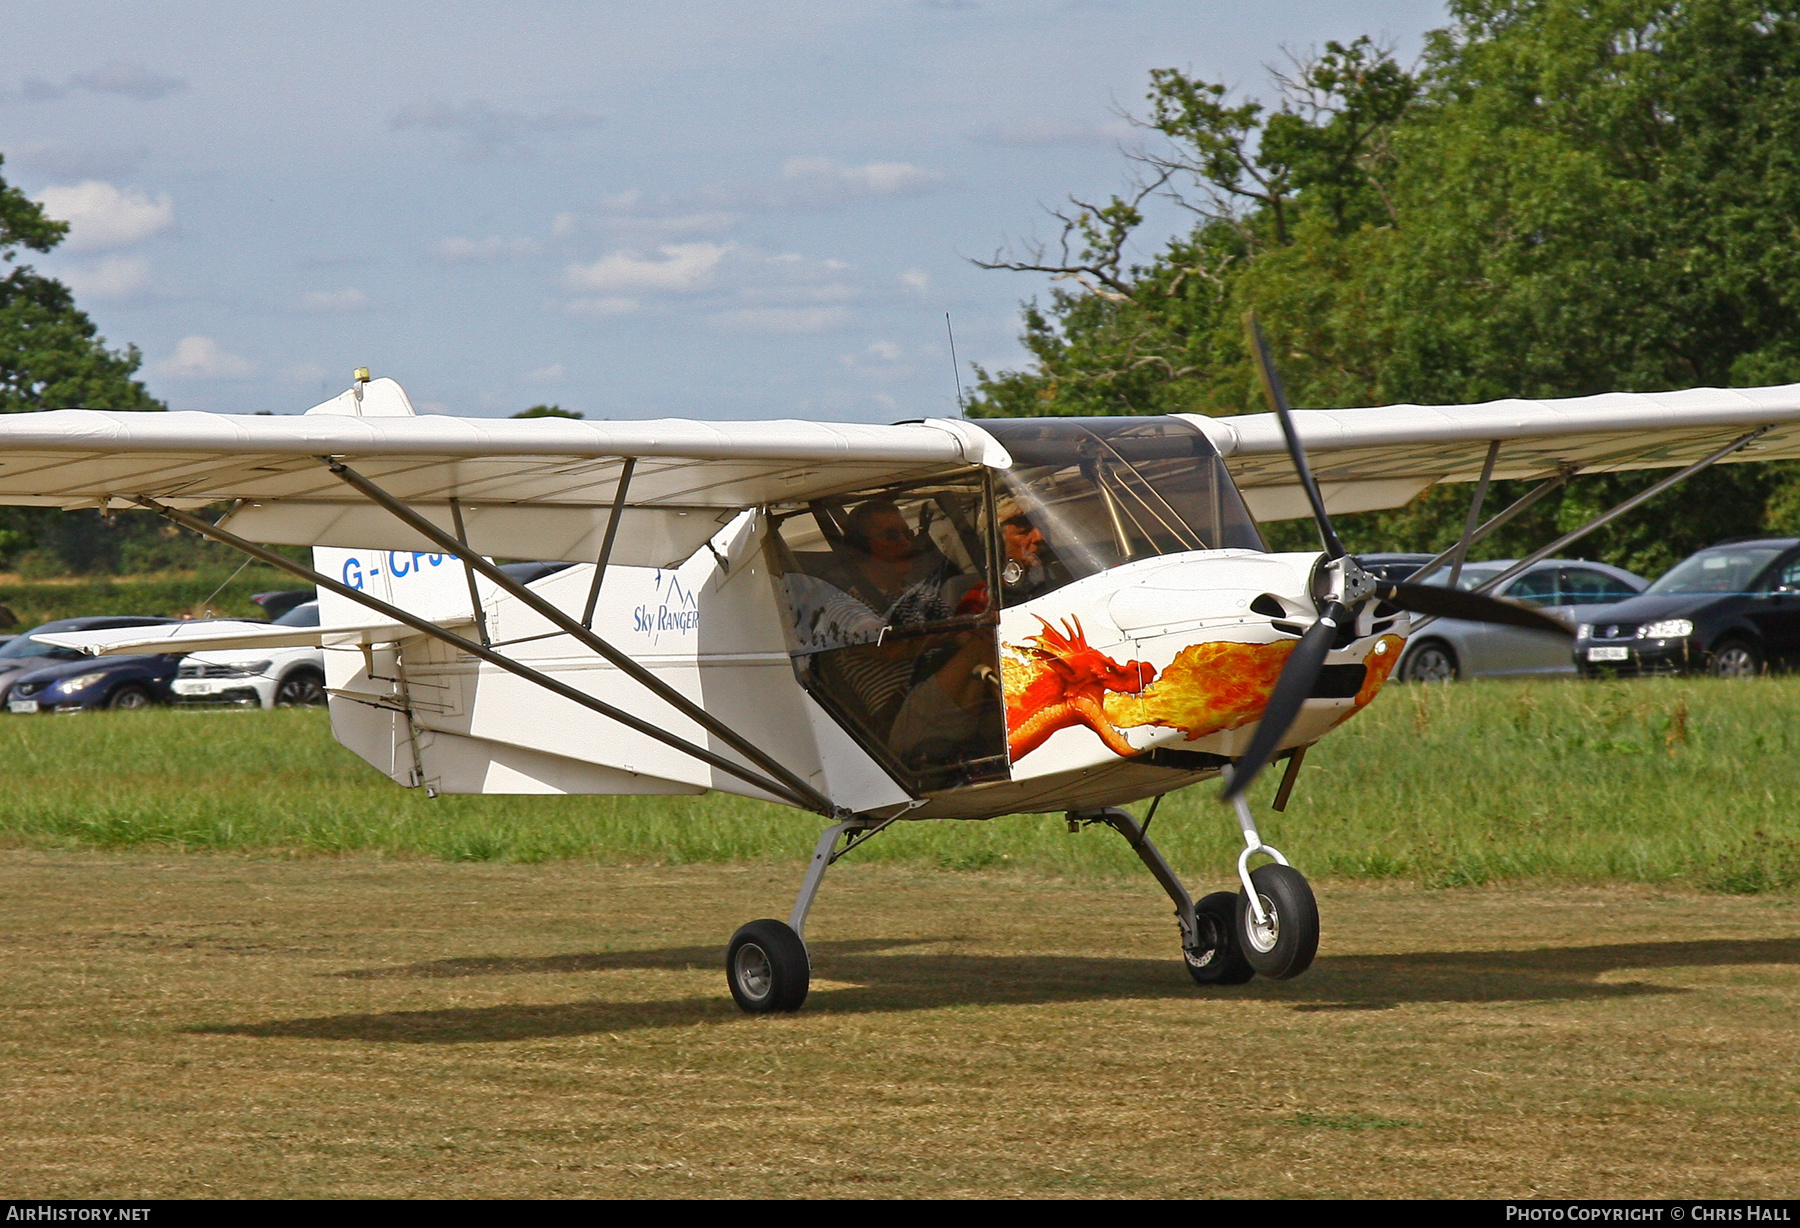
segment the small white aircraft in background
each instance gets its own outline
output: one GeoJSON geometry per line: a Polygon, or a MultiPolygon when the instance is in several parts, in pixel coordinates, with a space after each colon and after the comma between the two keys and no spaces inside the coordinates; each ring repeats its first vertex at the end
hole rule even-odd
{"type": "Polygon", "coordinates": [[[323,647],[334,736],[398,783],[438,793],[696,794],[714,788],[805,809],[829,819],[788,919],[750,921],[728,945],[728,985],[745,1011],[796,1010],[808,993],[807,914],[828,865],[894,822],[1058,812],[1120,831],[1173,899],[1187,968],[1202,985],[1298,975],[1317,950],[1318,913],[1305,879],[1259,836],[1243,790],[1264,765],[1288,759],[1274,805],[1282,809],[1305,749],[1374,699],[1423,615],[1475,618],[1562,631],[1544,615],[1481,595],[1417,583],[1575,473],[1671,468],[1670,476],[1486,583],[1485,590],[1713,462],[1800,457],[1800,386],[1290,413],[1255,330],[1274,413],[1223,419],[1194,416],[916,422],[885,427],[797,422],[486,420],[416,416],[400,385],[359,371],[352,390],[297,417],[67,410],[0,416],[0,503],[150,511],[297,575],[319,589],[319,627],[217,622],[57,636],[55,642],[97,653],[323,647]],[[1462,540],[1405,584],[1377,583],[1338,542],[1329,514],[1398,506],[1438,481],[1477,484],[1462,540]],[[1244,834],[1235,891],[1193,898],[1164,859],[1126,805],[1223,774],[1244,834]],[[1313,515],[1323,551],[1269,554],[1256,523],[1313,515]],[[1495,478],[1542,480],[1526,497],[1482,522],[1487,486],[1495,478]],[[524,583],[491,559],[561,560],[573,564],[524,583]],[[265,548],[270,543],[314,546],[310,568],[265,548]],[[231,509],[214,524],[198,513],[223,502],[231,509]]]}

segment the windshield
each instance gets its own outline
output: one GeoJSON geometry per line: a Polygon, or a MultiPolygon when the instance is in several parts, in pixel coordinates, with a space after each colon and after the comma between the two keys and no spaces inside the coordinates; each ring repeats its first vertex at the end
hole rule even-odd
{"type": "Polygon", "coordinates": [[[1229,548],[1267,549],[1215,449],[1198,429],[1174,417],[1045,419],[983,419],[979,425],[997,438],[1013,457],[1013,467],[996,475],[1000,489],[996,510],[1006,555],[1001,574],[1006,604],[1016,604],[1125,562],[1179,552],[1229,548]]]}
{"type": "Polygon", "coordinates": [[[36,640],[28,633],[16,636],[0,648],[0,659],[11,658],[25,658],[54,655],[61,651],[54,647],[36,640]]]}
{"type": "Polygon", "coordinates": [[[1758,574],[1783,550],[1775,546],[1747,546],[1712,549],[1700,552],[1681,562],[1647,588],[1645,594],[1698,594],[1747,592],[1758,574]]]}
{"type": "Polygon", "coordinates": [[[315,627],[320,625],[319,603],[315,601],[303,603],[272,621],[274,625],[301,627],[315,627]]]}

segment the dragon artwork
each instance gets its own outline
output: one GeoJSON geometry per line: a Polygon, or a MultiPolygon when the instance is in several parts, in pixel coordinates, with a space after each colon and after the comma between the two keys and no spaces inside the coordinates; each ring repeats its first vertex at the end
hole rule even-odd
{"type": "MultiPolygon", "coordinates": [[[[1253,643],[1218,641],[1185,646],[1161,674],[1149,663],[1133,660],[1122,665],[1088,644],[1078,619],[1069,619],[1059,629],[1040,617],[1041,631],[1022,645],[1004,644],[1002,664],[1010,755],[1015,762],[1039,747],[1059,730],[1080,725],[1092,730],[1111,751],[1124,757],[1138,754],[1123,731],[1146,726],[1180,729],[1188,742],[1259,719],[1296,641],[1253,643]]],[[[1402,638],[1386,634],[1371,649],[1365,661],[1366,676],[1343,720],[1371,702],[1399,659],[1402,638]]]]}

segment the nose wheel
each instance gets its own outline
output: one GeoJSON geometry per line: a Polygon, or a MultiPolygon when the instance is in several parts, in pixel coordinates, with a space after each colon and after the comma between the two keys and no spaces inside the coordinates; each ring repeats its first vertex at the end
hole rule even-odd
{"type": "Polygon", "coordinates": [[[1317,905],[1309,884],[1299,872],[1284,864],[1268,864],[1259,867],[1249,875],[1254,897],[1247,891],[1234,897],[1236,934],[1244,961],[1259,974],[1275,979],[1291,979],[1308,969],[1316,954],[1320,929],[1317,905]]]}

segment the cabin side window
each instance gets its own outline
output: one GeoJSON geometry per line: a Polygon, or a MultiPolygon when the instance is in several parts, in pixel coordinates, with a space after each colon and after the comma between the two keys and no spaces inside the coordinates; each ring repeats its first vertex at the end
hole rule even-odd
{"type": "Polygon", "coordinates": [[[951,479],[879,489],[771,510],[773,529],[767,540],[769,563],[783,601],[789,648],[799,682],[906,788],[921,794],[1009,776],[997,644],[997,611],[992,596],[995,551],[990,485],[980,470],[951,479]]]}
{"type": "Polygon", "coordinates": [[[1013,457],[1013,467],[998,476],[997,520],[1004,554],[1000,576],[1003,605],[1016,605],[1090,575],[1130,561],[1181,552],[1233,548],[1263,551],[1267,549],[1212,443],[1189,423],[1170,417],[1076,419],[983,419],[978,424],[998,439],[1013,457]]]}

